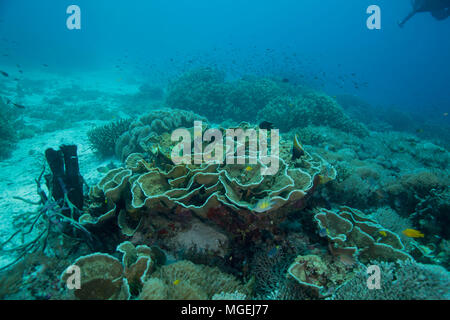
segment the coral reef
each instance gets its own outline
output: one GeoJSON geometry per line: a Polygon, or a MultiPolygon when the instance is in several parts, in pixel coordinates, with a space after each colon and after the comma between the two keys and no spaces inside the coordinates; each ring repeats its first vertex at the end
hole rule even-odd
{"type": "Polygon", "coordinates": [[[145,282],[143,289],[138,299],[145,300],[170,299],[171,300],[200,300],[221,299],[230,298],[230,296],[244,298],[252,295],[252,280],[246,284],[242,284],[239,280],[232,276],[221,272],[218,268],[214,268],[195,264],[189,261],[179,261],[175,263],[163,266],[152,274],[150,279],[145,282]]]}
{"type": "Polygon", "coordinates": [[[362,270],[353,278],[338,288],[333,296],[334,300],[446,300],[450,299],[450,294],[449,290],[450,284],[450,273],[441,266],[431,265],[426,265],[411,261],[400,261],[397,263],[375,263],[380,267],[381,273],[381,280],[380,289],[368,289],[367,284],[367,280],[368,276],[366,270],[362,270]]]}
{"type": "MultiPolygon", "coordinates": [[[[29,188],[13,187],[31,179],[26,170],[6,172],[5,192],[0,198],[5,204],[8,197],[17,201],[9,204],[2,218],[12,218],[11,229],[1,229],[0,254],[4,265],[0,266],[0,299],[137,299],[146,300],[179,299],[214,300],[277,299],[296,300],[337,299],[449,299],[450,236],[449,232],[450,192],[449,154],[436,137],[428,142],[421,128],[411,128],[421,123],[412,114],[375,108],[354,96],[332,96],[302,86],[292,79],[248,76],[228,78],[224,72],[210,68],[199,68],[184,74],[165,90],[158,81],[140,85],[133,79],[121,82],[113,99],[100,90],[87,90],[73,83],[63,86],[46,81],[48,88],[24,80],[14,89],[21,100],[37,91],[43,95],[42,104],[27,108],[27,116],[0,101],[0,156],[7,156],[15,143],[29,142],[25,147],[35,162],[45,159],[36,149],[48,147],[41,140],[21,141],[37,132],[56,130],[88,119],[81,134],[75,126],[64,138],[85,139],[80,142],[80,167],[85,166],[87,182],[81,178],[75,152],[66,156],[77,170],[62,167],[61,153],[47,149],[47,155],[56,154],[58,171],[51,165],[52,176],[47,174],[47,194],[40,182],[48,171],[44,169],[36,180],[38,195],[30,196],[29,188]],[[279,155],[274,149],[275,136],[268,137],[269,153],[277,164],[277,171],[266,175],[269,165],[262,158],[264,151],[237,137],[227,137],[228,129],[254,130],[256,136],[268,130],[280,129],[279,155]],[[372,264],[381,267],[381,290],[367,289],[367,267],[372,264]],[[213,139],[225,152],[206,153],[210,128],[221,133],[213,139]],[[81,290],[68,289],[74,265],[82,271],[81,290]],[[174,142],[171,135],[175,129],[185,129],[189,137],[174,142]],[[114,156],[120,160],[107,166],[92,151],[103,157],[114,156]],[[64,171],[74,171],[75,184],[68,184],[64,171]],[[190,155],[179,162],[171,161],[184,150],[190,155]],[[32,207],[22,215],[14,210],[19,202],[21,209],[32,207]],[[73,108],[74,116],[66,122],[68,108],[73,108]],[[34,126],[26,126],[30,119],[42,121],[34,126]],[[68,195],[76,189],[78,201],[68,195]],[[129,85],[132,89],[123,94],[122,87],[129,85]],[[120,119],[105,124],[99,120],[120,119]]],[[[50,142],[58,144],[62,134],[50,142]]]]}
{"type": "Polygon", "coordinates": [[[404,246],[399,237],[394,233],[381,226],[358,210],[346,207],[341,207],[337,212],[323,209],[314,217],[320,230],[329,242],[329,247],[332,254],[338,257],[345,263],[354,263],[354,259],[366,264],[373,260],[393,262],[400,260],[412,260],[412,257],[403,251],[404,246]]]}
{"type": "MultiPolygon", "coordinates": [[[[214,235],[216,243],[210,242],[210,249],[215,247],[217,252],[223,251],[228,240],[245,242],[259,240],[265,231],[276,232],[278,224],[285,219],[289,212],[296,211],[304,207],[307,199],[319,185],[335,178],[335,170],[318,155],[306,153],[301,159],[292,160],[291,142],[282,140],[280,145],[279,170],[273,175],[261,175],[262,164],[259,160],[247,170],[245,164],[228,164],[174,165],[165,150],[170,150],[170,141],[164,135],[155,139],[158,143],[154,154],[149,153],[147,159],[142,154],[132,154],[127,158],[125,167],[112,170],[95,186],[90,189],[90,208],[79,220],[84,226],[100,223],[117,215],[117,223],[124,235],[131,236],[136,232],[146,229],[149,237],[163,237],[167,239],[176,237],[175,242],[192,242],[193,238],[189,235],[189,231],[193,226],[207,235],[214,235]],[[202,226],[206,221],[211,227],[202,226]],[[185,223],[176,222],[183,218],[185,223]],[[260,208],[263,201],[268,202],[260,208]],[[198,218],[193,220],[192,215],[198,218]]],[[[195,244],[201,247],[201,234],[195,234],[195,244]]]]}
{"type": "Polygon", "coordinates": [[[286,90],[273,80],[257,78],[244,78],[234,81],[226,81],[224,73],[218,70],[209,68],[195,69],[183,75],[178,79],[170,84],[168,90],[166,97],[166,106],[173,108],[178,108],[191,110],[206,117],[212,121],[222,121],[226,119],[232,119],[236,121],[249,121],[254,120],[255,116],[259,110],[266,106],[273,98],[283,94],[286,90]]]}
{"type": "Polygon", "coordinates": [[[317,255],[309,255],[301,256],[299,255],[290,266],[287,272],[289,276],[296,280],[299,286],[299,290],[304,291],[306,296],[308,295],[314,298],[325,298],[339,285],[353,276],[353,270],[345,263],[341,261],[328,258],[323,258],[317,255]]]}
{"type": "MultiPolygon", "coordinates": [[[[81,300],[123,300],[129,299],[130,296],[128,283],[124,275],[123,267],[120,261],[113,257],[106,254],[97,253],[79,258],[72,264],[80,269],[80,276],[81,283],[79,289],[70,290],[74,297],[81,300]]],[[[61,278],[62,286],[64,286],[70,281],[70,277],[73,272],[71,266],[61,274],[61,278]]]]}
{"type": "Polygon", "coordinates": [[[122,133],[116,140],[114,150],[117,157],[123,161],[132,153],[149,152],[147,144],[149,139],[155,140],[155,137],[165,133],[169,133],[175,129],[192,127],[195,121],[202,121],[206,122],[206,119],[192,112],[182,110],[170,109],[159,109],[143,115],[129,125],[129,130],[122,133]]]}
{"type": "Polygon", "coordinates": [[[310,91],[297,96],[282,96],[272,100],[262,109],[258,112],[258,118],[270,121],[274,123],[275,127],[283,131],[288,131],[295,128],[303,128],[312,125],[320,125],[332,128],[338,128],[343,131],[351,133],[358,136],[363,136],[368,134],[368,130],[361,124],[344,113],[343,109],[337,104],[337,102],[327,95],[310,91]]]}
{"type": "Polygon", "coordinates": [[[309,90],[302,90],[270,79],[253,78],[249,77],[234,81],[225,81],[225,75],[218,70],[210,69],[198,69],[185,74],[170,85],[165,103],[168,107],[192,110],[208,118],[213,121],[231,119],[238,121],[255,121],[255,117],[262,121],[266,120],[273,122],[275,127],[283,131],[288,131],[294,128],[300,128],[310,125],[322,125],[335,128],[361,136],[367,135],[368,131],[365,126],[347,116],[337,102],[327,95],[309,90]]]}

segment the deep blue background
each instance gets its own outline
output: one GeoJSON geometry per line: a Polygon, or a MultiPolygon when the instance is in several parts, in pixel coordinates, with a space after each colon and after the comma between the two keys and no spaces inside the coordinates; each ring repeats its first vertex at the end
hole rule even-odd
{"type": "Polygon", "coordinates": [[[45,1],[19,0],[0,0],[0,27],[1,53],[7,52],[8,56],[0,56],[0,66],[20,64],[29,69],[47,62],[55,70],[93,70],[112,66],[117,63],[117,58],[126,56],[130,61],[166,61],[170,56],[179,59],[194,55],[208,54],[218,60],[226,61],[232,51],[234,59],[245,58],[247,62],[254,54],[253,64],[264,68],[269,62],[259,58],[266,49],[274,50],[270,62],[274,67],[286,55],[295,52],[310,62],[309,71],[325,72],[335,78],[340,74],[356,73],[359,82],[368,82],[368,87],[361,88],[356,92],[351,85],[341,91],[359,94],[375,104],[396,105],[406,108],[424,109],[435,108],[448,111],[450,103],[450,20],[438,22],[428,14],[417,15],[401,30],[397,25],[397,21],[404,17],[410,9],[409,0],[236,0],[49,0],[45,1]],[[80,5],[82,12],[82,31],[70,31],[66,29],[66,8],[71,4],[80,5]],[[366,8],[373,3],[382,8],[382,31],[371,31],[366,28],[366,8]]]}

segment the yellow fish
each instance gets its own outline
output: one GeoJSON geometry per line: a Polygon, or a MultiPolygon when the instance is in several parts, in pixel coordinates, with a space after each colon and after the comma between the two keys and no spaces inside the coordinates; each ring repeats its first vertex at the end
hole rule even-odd
{"type": "Polygon", "coordinates": [[[247,166],[245,169],[245,171],[249,172],[250,171],[254,169],[250,166],[247,166]]]}
{"type": "Polygon", "coordinates": [[[402,231],[403,234],[408,237],[415,238],[423,238],[424,236],[424,234],[417,230],[413,229],[404,229],[406,230],[402,231]]]}
{"type": "Polygon", "coordinates": [[[180,283],[180,279],[179,281],[178,279],[174,281],[173,284],[174,285],[176,286],[177,285],[180,283]]]}
{"type": "Polygon", "coordinates": [[[271,209],[272,203],[269,198],[265,198],[258,201],[258,202],[253,209],[256,212],[261,213],[267,211],[271,209]]]}
{"type": "Polygon", "coordinates": [[[388,236],[386,235],[388,234],[384,231],[379,231],[380,234],[384,237],[388,236]]]}

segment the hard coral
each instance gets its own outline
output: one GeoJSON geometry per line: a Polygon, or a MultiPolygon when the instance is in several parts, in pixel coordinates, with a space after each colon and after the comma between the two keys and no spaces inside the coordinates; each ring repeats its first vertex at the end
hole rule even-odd
{"type": "Polygon", "coordinates": [[[272,100],[258,113],[258,118],[273,122],[275,126],[281,130],[286,131],[296,128],[302,128],[310,125],[323,126],[334,128],[360,136],[368,134],[368,130],[363,125],[347,116],[342,108],[331,98],[324,94],[311,91],[306,92],[299,96],[282,96],[272,100]]]}
{"type": "Polygon", "coordinates": [[[399,261],[396,263],[375,263],[381,270],[381,289],[376,289],[370,290],[367,286],[368,275],[365,269],[351,279],[338,288],[332,298],[336,300],[446,300],[450,299],[450,276],[449,272],[440,266],[432,265],[426,265],[411,261],[399,261]]]}
{"type": "Polygon", "coordinates": [[[114,155],[116,143],[120,136],[129,129],[131,121],[130,119],[120,119],[103,126],[96,127],[92,129],[87,133],[90,145],[97,152],[101,155],[106,157],[114,155]]]}
{"type": "Polygon", "coordinates": [[[152,274],[151,278],[144,284],[144,288],[140,297],[142,299],[153,299],[163,296],[168,299],[179,300],[189,299],[200,300],[210,299],[217,294],[232,294],[237,291],[244,295],[252,295],[252,283],[243,284],[233,276],[221,272],[218,268],[199,265],[197,265],[189,261],[179,261],[172,264],[163,266],[152,274]]]}
{"type": "Polygon", "coordinates": [[[191,71],[183,75],[169,86],[166,102],[167,107],[179,108],[191,110],[205,116],[214,121],[223,121],[230,118],[238,122],[253,120],[258,111],[265,106],[274,98],[282,94],[285,90],[277,83],[269,79],[245,78],[235,81],[226,81],[224,73],[218,70],[207,68],[199,68],[191,71]]]}
{"type": "Polygon", "coordinates": [[[100,183],[92,188],[90,193],[92,202],[89,213],[79,219],[86,223],[95,223],[114,217],[116,210],[119,214],[118,223],[124,234],[131,236],[147,219],[157,230],[166,230],[165,235],[172,236],[168,224],[174,214],[182,209],[191,211],[199,217],[217,226],[230,237],[244,242],[253,237],[257,237],[262,230],[274,231],[289,212],[300,209],[298,202],[303,203],[319,184],[335,178],[335,170],[317,155],[307,153],[297,161],[293,161],[289,148],[285,148],[286,141],[281,142],[281,157],[279,161],[279,170],[273,176],[260,174],[261,162],[257,161],[250,171],[244,169],[248,165],[232,164],[173,165],[167,157],[156,158],[167,153],[164,149],[171,147],[162,143],[167,140],[162,136],[157,145],[153,160],[149,163],[141,154],[131,154],[126,161],[127,167],[111,170],[100,183]],[[270,204],[260,212],[255,209],[263,199],[270,199],[270,204]]]}

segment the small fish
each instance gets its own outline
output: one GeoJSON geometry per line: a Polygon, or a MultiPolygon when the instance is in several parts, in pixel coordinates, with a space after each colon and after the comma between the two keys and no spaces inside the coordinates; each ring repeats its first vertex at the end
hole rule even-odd
{"type": "Polygon", "coordinates": [[[283,78],[282,81],[284,83],[288,83],[291,81],[287,78],[283,78]]]}
{"type": "Polygon", "coordinates": [[[413,229],[404,229],[406,230],[402,231],[403,234],[408,237],[415,238],[423,238],[424,236],[424,234],[417,230],[413,229]]]}
{"type": "Polygon", "coordinates": [[[388,236],[386,235],[388,234],[384,231],[382,230],[378,232],[384,237],[388,236]]]}
{"type": "Polygon", "coordinates": [[[6,77],[9,77],[9,74],[5,72],[0,70],[0,74],[1,74],[6,77]]]}
{"type": "Polygon", "coordinates": [[[278,245],[276,246],[270,250],[267,254],[268,257],[271,258],[275,256],[278,252],[280,248],[280,246],[278,245]]]}
{"type": "Polygon", "coordinates": [[[298,137],[298,135],[295,135],[293,143],[293,160],[297,159],[305,155],[305,153],[303,147],[300,143],[298,137]]]}
{"type": "Polygon", "coordinates": [[[449,114],[450,113],[447,112],[443,113],[443,116],[447,117],[449,114]]]}
{"type": "Polygon", "coordinates": [[[25,109],[25,106],[12,102],[9,98],[6,97],[4,98],[5,104],[10,105],[12,105],[17,108],[21,109],[25,109]]]}
{"type": "Polygon", "coordinates": [[[321,228],[319,231],[319,236],[323,238],[324,237],[326,237],[329,233],[328,229],[326,228],[321,228]]]}
{"type": "Polygon", "coordinates": [[[250,166],[247,166],[245,169],[245,171],[249,172],[253,170],[254,169],[250,166]]]}
{"type": "Polygon", "coordinates": [[[21,109],[25,109],[25,106],[15,103],[12,103],[15,107],[21,109]]]}
{"type": "Polygon", "coordinates": [[[273,204],[273,202],[269,199],[271,198],[266,198],[259,200],[257,204],[254,206],[253,211],[260,213],[265,212],[271,209],[273,204]]]}
{"type": "Polygon", "coordinates": [[[268,130],[273,129],[273,123],[266,121],[264,121],[260,123],[259,126],[260,129],[264,129],[268,130]]]}
{"type": "Polygon", "coordinates": [[[385,198],[385,194],[384,191],[380,190],[382,189],[378,189],[374,192],[375,194],[377,199],[380,200],[384,199],[385,198]]]}
{"type": "Polygon", "coordinates": [[[155,154],[159,153],[159,146],[155,145],[153,145],[150,150],[153,155],[157,155],[155,154]]]}
{"type": "Polygon", "coordinates": [[[42,64],[43,67],[48,67],[48,65],[46,64],[42,64]]]}
{"type": "Polygon", "coordinates": [[[173,284],[175,286],[179,284],[180,282],[180,280],[178,279],[174,281],[173,284]]]}
{"type": "Polygon", "coordinates": [[[424,131],[425,130],[418,128],[420,129],[416,129],[416,133],[423,133],[424,131]]]}

